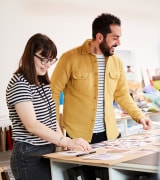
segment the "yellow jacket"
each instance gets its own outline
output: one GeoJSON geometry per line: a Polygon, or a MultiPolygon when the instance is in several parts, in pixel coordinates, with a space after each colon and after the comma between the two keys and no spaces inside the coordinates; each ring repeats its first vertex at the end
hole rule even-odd
{"type": "MultiPolygon", "coordinates": [[[[64,91],[64,102],[63,121],[62,125],[66,130],[69,135],[73,138],[81,137],[85,139],[90,143],[94,126],[97,105],[98,81],[98,76],[97,61],[96,56],[91,53],[89,49],[88,44],[90,40],[86,40],[83,45],[73,49],[63,54],[60,59],[52,75],[51,80],[51,86],[53,97],[56,102],[57,112],[57,120],[59,116],[59,102],[60,92],[64,91]]],[[[138,122],[139,119],[144,116],[133,100],[129,94],[128,88],[122,62],[115,54],[106,59],[105,83],[104,90],[104,98],[105,119],[106,131],[108,140],[114,139],[118,136],[119,132],[117,128],[116,120],[114,114],[113,104],[113,100],[116,100],[121,107],[134,119],[138,122]]]]}

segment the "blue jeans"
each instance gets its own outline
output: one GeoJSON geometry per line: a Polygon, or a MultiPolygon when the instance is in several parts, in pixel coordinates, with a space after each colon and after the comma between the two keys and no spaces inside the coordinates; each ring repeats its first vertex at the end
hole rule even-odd
{"type": "Polygon", "coordinates": [[[14,176],[16,180],[51,180],[51,176],[50,163],[49,159],[45,158],[42,157],[42,155],[50,153],[55,152],[55,145],[53,144],[44,145],[40,146],[33,145],[26,143],[20,142],[16,142],[15,140],[13,147],[10,164],[11,164],[11,169],[14,176]]]}

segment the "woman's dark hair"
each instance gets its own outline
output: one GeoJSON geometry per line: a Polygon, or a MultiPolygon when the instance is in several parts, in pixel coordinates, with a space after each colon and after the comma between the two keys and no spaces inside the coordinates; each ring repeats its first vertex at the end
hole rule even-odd
{"type": "Polygon", "coordinates": [[[27,80],[28,80],[30,84],[34,84],[38,85],[39,83],[50,84],[48,73],[47,73],[43,76],[37,76],[36,73],[35,65],[34,60],[34,56],[36,53],[36,52],[40,51],[40,53],[43,57],[48,58],[56,58],[57,54],[57,50],[56,46],[52,40],[50,38],[43,34],[38,33],[34,35],[28,40],[28,41],[26,45],[20,61],[19,64],[19,66],[15,73],[19,73],[24,75],[27,80]]]}
{"type": "Polygon", "coordinates": [[[111,33],[110,25],[116,25],[121,26],[121,22],[119,18],[111,14],[105,13],[103,13],[100,15],[93,21],[92,26],[92,38],[94,39],[96,38],[96,34],[99,33],[101,33],[104,37],[105,38],[108,33],[111,33]]]}

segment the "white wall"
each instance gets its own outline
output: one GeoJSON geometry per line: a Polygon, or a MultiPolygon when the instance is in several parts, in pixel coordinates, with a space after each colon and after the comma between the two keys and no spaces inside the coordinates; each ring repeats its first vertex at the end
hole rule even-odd
{"type": "MultiPolygon", "coordinates": [[[[17,67],[20,58],[24,49],[24,47],[29,37],[38,32],[46,34],[53,39],[57,46],[58,50],[58,56],[60,56],[62,52],[83,43],[86,38],[91,38],[91,25],[94,18],[103,12],[109,12],[118,16],[122,21],[122,31],[121,46],[117,49],[122,50],[129,50],[134,52],[134,58],[136,67],[139,68],[143,66],[149,68],[153,73],[155,68],[160,67],[160,14],[159,10],[160,4],[159,0],[114,0],[94,0],[90,1],[82,0],[0,0],[0,47],[1,51],[0,58],[0,114],[8,113],[5,101],[5,91],[9,80],[17,67]]],[[[54,66],[49,72],[53,70],[54,66]]]]}

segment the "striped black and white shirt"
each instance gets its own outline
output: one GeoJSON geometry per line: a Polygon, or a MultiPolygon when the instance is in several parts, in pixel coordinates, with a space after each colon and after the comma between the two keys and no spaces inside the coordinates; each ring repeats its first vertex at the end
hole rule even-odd
{"type": "Polygon", "coordinates": [[[43,85],[39,86],[33,85],[28,82],[23,75],[18,74],[18,75],[14,74],[9,83],[6,90],[6,100],[9,111],[9,116],[12,123],[13,128],[12,131],[12,136],[14,140],[28,143],[34,145],[42,145],[51,143],[47,141],[46,141],[27,131],[15,110],[15,104],[22,102],[31,101],[32,101],[34,108],[37,120],[39,121],[48,127],[54,130],[56,130],[56,112],[55,103],[52,98],[51,90],[49,85],[43,85]]]}
{"type": "Polygon", "coordinates": [[[97,107],[95,123],[93,133],[105,132],[103,131],[105,131],[104,118],[104,88],[105,72],[105,68],[106,66],[105,61],[105,57],[102,55],[96,55],[97,59],[98,67],[98,94],[97,107]]]}

